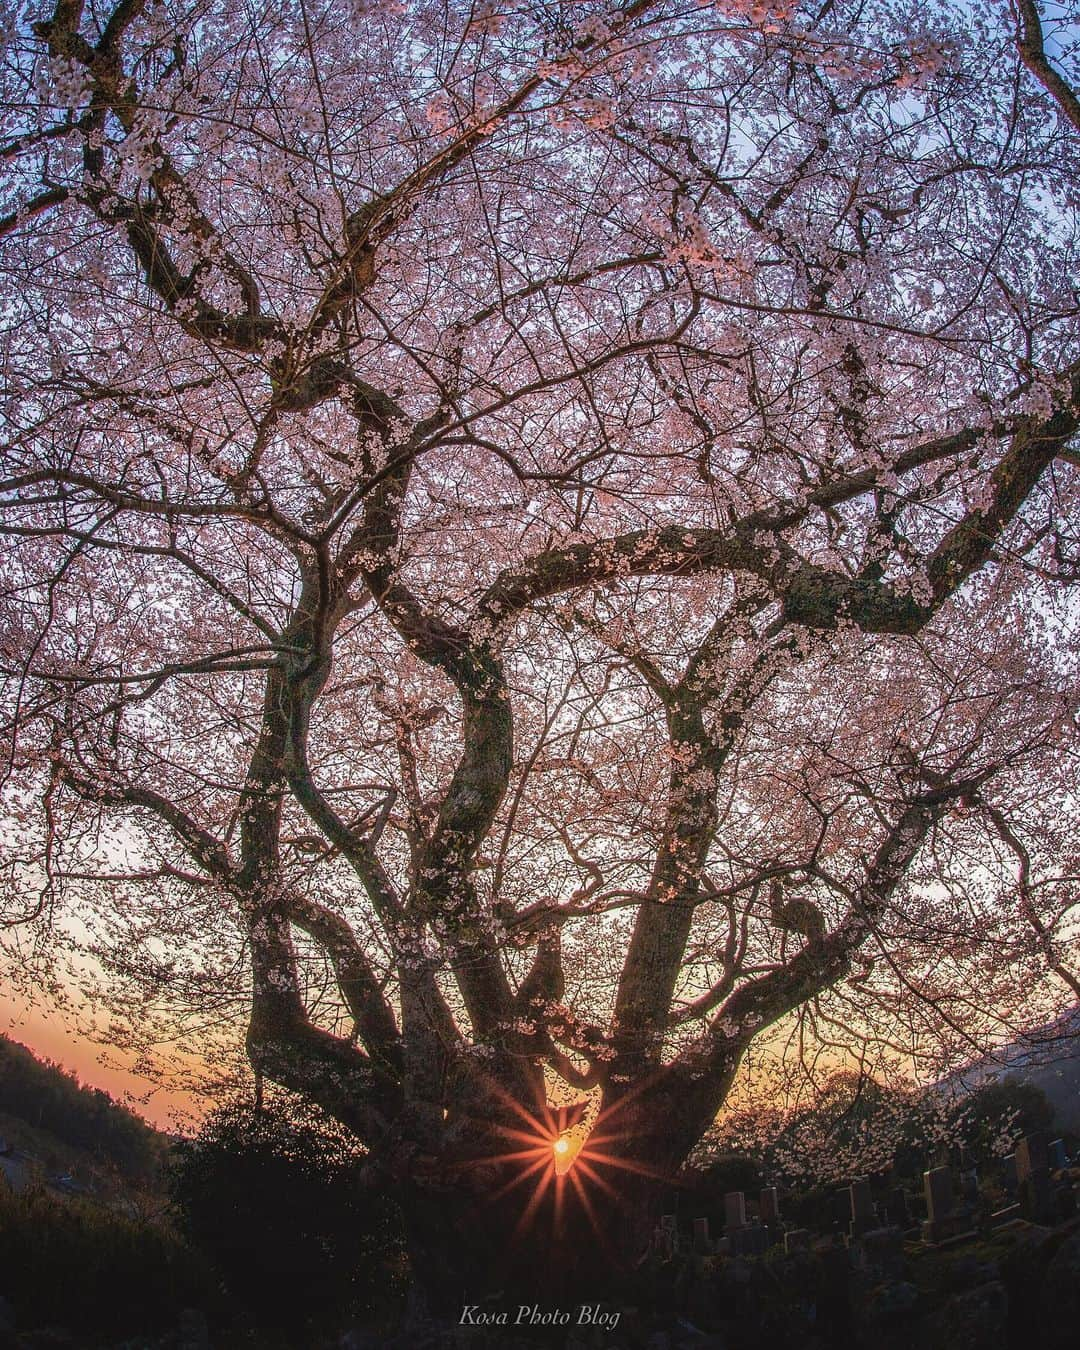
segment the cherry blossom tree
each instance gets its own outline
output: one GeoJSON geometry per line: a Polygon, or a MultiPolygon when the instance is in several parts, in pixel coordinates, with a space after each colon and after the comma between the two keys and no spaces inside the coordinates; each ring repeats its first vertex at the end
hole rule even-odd
{"type": "Polygon", "coordinates": [[[373,1176],[393,1184],[432,1263],[535,1261],[549,1221],[596,1231],[576,1252],[633,1262],[647,1241],[662,1188],[717,1116],[751,1047],[790,1041],[955,1062],[1027,1012],[1057,1011],[1077,996],[1077,425],[1077,98],[1069,27],[1035,8],[728,0],[715,4],[281,3],[251,9],[227,0],[59,0],[4,13],[4,467],[3,472],[7,919],[20,960],[33,934],[63,934],[95,952],[131,1019],[244,1017],[255,1074],[318,1103],[364,1142],[373,1176]],[[591,1132],[569,1167],[555,1168],[560,1128],[591,1132]],[[561,1118],[547,1104],[589,1099],[561,1118]]]}

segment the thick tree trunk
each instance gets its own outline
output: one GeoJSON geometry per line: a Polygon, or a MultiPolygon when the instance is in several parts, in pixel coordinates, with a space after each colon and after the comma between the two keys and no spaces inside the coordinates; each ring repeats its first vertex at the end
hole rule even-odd
{"type": "Polygon", "coordinates": [[[465,1306],[504,1307],[537,1303],[548,1306],[612,1299],[629,1280],[648,1249],[650,1237],[669,1194],[670,1184],[653,1177],[605,1180],[611,1191],[587,1180],[576,1186],[570,1176],[557,1178],[553,1171],[536,1187],[527,1183],[499,1196],[509,1178],[502,1174],[484,1193],[468,1187],[441,1189],[415,1185],[401,1195],[413,1278],[423,1291],[428,1309],[439,1317],[457,1320],[465,1306]]]}
{"type": "Polygon", "coordinates": [[[530,1156],[514,1156],[521,1144],[500,1147],[480,1132],[463,1147],[470,1157],[457,1166],[442,1159],[431,1177],[414,1173],[396,1192],[404,1212],[414,1280],[423,1288],[429,1309],[441,1317],[458,1317],[466,1305],[537,1303],[550,1306],[617,1298],[648,1251],[651,1236],[677,1182],[677,1172],[701,1131],[670,1099],[641,1094],[621,1104],[607,1120],[603,1115],[564,1175],[557,1175],[554,1151],[545,1153],[544,1140],[530,1156]]]}

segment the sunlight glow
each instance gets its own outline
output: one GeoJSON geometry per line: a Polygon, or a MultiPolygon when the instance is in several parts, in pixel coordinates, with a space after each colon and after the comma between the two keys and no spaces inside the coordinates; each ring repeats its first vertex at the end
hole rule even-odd
{"type": "Polygon", "coordinates": [[[517,1116],[521,1126],[499,1125],[499,1133],[505,1138],[506,1148],[491,1156],[490,1161],[511,1165],[506,1181],[485,1194],[485,1203],[496,1204],[520,1189],[523,1203],[511,1241],[523,1240],[526,1233],[540,1224],[549,1229],[550,1240],[557,1241],[567,1232],[568,1210],[575,1209],[574,1224],[583,1219],[601,1251],[610,1252],[612,1260],[616,1259],[595,1202],[611,1203],[618,1199],[618,1172],[659,1178],[664,1174],[620,1156],[625,1135],[617,1117],[626,1106],[625,1099],[612,1111],[591,1116],[583,1101],[560,1108],[540,1101],[533,1112],[496,1086],[495,1090],[510,1114],[517,1116]],[[610,1180],[601,1173],[615,1171],[610,1180]]]}

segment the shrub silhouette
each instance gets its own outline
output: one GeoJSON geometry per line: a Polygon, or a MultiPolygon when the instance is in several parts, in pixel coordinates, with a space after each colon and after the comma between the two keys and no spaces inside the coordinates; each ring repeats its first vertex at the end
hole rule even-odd
{"type": "Polygon", "coordinates": [[[77,1329],[86,1334],[130,1334],[160,1329],[174,1322],[184,1307],[212,1304],[216,1295],[210,1271],[194,1252],[161,1225],[120,1215],[91,1202],[54,1198],[38,1187],[16,1195],[0,1180],[0,1262],[4,1294],[13,1301],[19,1327],[57,1326],[77,1329]]]}
{"type": "Polygon", "coordinates": [[[401,1289],[404,1271],[400,1218],[391,1201],[362,1184],[363,1154],[328,1122],[311,1115],[297,1115],[279,1103],[262,1109],[234,1103],[211,1113],[197,1137],[174,1147],[170,1188],[181,1229],[218,1271],[229,1293],[245,1305],[256,1322],[285,1326],[332,1322],[336,1317],[371,1309],[401,1289]]]}

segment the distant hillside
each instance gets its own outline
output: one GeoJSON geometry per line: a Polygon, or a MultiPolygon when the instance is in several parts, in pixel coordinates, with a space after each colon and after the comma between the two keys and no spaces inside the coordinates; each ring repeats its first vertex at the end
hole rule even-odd
{"type": "Polygon", "coordinates": [[[8,1133],[8,1142],[31,1152],[55,1140],[103,1169],[114,1170],[131,1182],[146,1183],[154,1179],[167,1144],[166,1137],[102,1090],[82,1086],[77,1077],[51,1062],[38,1059],[27,1047],[0,1035],[0,1134],[8,1133]]]}
{"type": "Polygon", "coordinates": [[[1059,1125],[1080,1134],[1080,1005],[1051,1022],[1028,1032],[1004,1047],[993,1056],[977,1061],[955,1076],[955,1080],[972,1087],[997,1078],[1013,1078],[1040,1088],[1056,1110],[1059,1125]]]}

